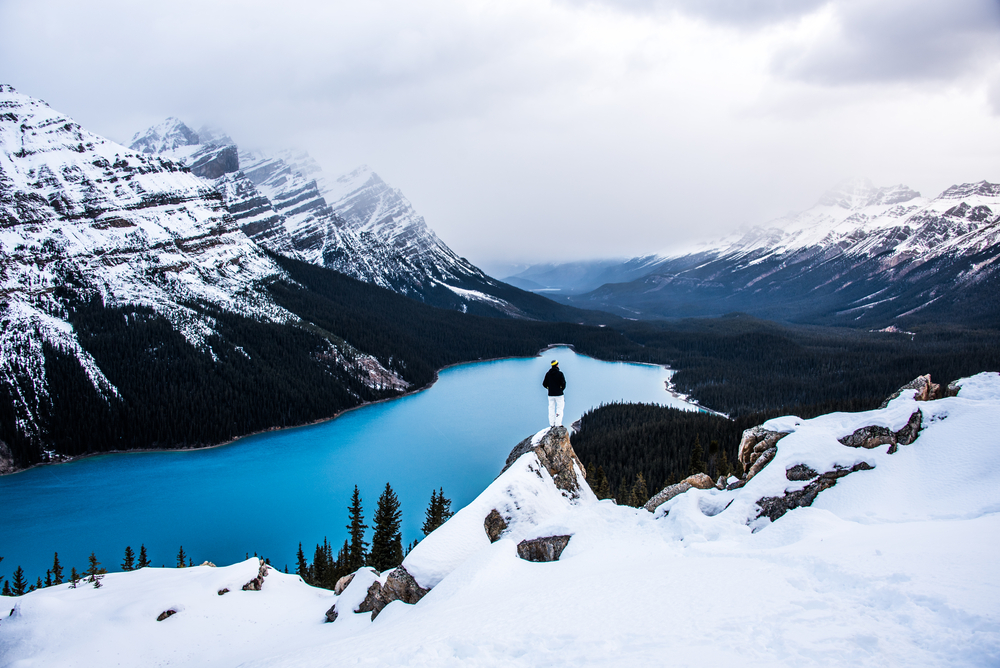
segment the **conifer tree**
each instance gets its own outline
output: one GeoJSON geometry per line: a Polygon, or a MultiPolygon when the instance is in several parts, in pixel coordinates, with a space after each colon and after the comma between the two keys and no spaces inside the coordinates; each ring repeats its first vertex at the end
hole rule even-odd
{"type": "Polygon", "coordinates": [[[77,583],[79,579],[79,576],[74,566],[71,569],[71,588],[77,588],[77,583]]]}
{"type": "MultiPolygon", "coordinates": [[[[5,557],[0,556],[0,562],[1,564],[4,558],[5,557]]],[[[4,579],[2,575],[0,575],[0,580],[2,580],[4,579]]]]}
{"type": "Polygon", "coordinates": [[[4,580],[4,583],[2,593],[3,596],[11,597],[14,595],[12,591],[8,580],[4,580]]]}
{"type": "Polygon", "coordinates": [[[352,572],[350,569],[348,564],[350,547],[348,541],[345,540],[344,544],[339,551],[334,566],[334,575],[333,579],[334,587],[339,579],[352,572]]]}
{"type": "Polygon", "coordinates": [[[616,501],[618,505],[627,506],[635,506],[634,498],[632,496],[632,490],[627,481],[624,475],[623,475],[618,486],[616,497],[616,501]]]}
{"type": "Polygon", "coordinates": [[[593,471],[592,478],[589,482],[592,490],[598,499],[606,499],[611,498],[611,492],[609,482],[602,466],[598,466],[587,470],[593,471]]]}
{"type": "Polygon", "coordinates": [[[186,560],[187,556],[184,551],[182,544],[176,558],[176,568],[184,568],[186,565],[186,560]]]}
{"type": "Polygon", "coordinates": [[[379,499],[374,517],[374,529],[370,553],[368,559],[368,565],[380,572],[389,570],[399,565],[403,559],[400,529],[401,519],[400,502],[388,482],[385,489],[379,499]]]}
{"type": "Polygon", "coordinates": [[[139,556],[138,561],[136,567],[140,569],[143,568],[148,567],[152,564],[148,558],[146,549],[144,545],[145,544],[141,544],[139,556]]]}
{"type": "Polygon", "coordinates": [[[304,555],[301,542],[299,542],[297,554],[297,568],[296,572],[306,583],[310,583],[309,567],[304,555]]]}
{"type": "Polygon", "coordinates": [[[96,555],[93,551],[88,559],[89,564],[88,569],[85,574],[88,576],[87,581],[93,584],[94,588],[100,588],[102,576],[106,573],[106,569],[100,567],[100,562],[97,561],[96,555]]]}
{"type": "Polygon", "coordinates": [[[695,441],[690,460],[689,469],[689,475],[693,475],[699,473],[705,473],[707,467],[703,458],[703,452],[699,437],[697,435],[695,441]]]}
{"type": "Polygon", "coordinates": [[[649,500],[649,496],[646,483],[643,475],[640,471],[637,475],[630,493],[632,504],[636,507],[641,507],[649,500]]]}
{"type": "Polygon", "coordinates": [[[454,514],[451,510],[451,505],[452,501],[444,496],[443,491],[443,487],[436,491],[432,490],[432,494],[431,499],[425,513],[425,521],[422,527],[423,534],[427,535],[446,521],[454,514]]]}
{"type": "Polygon", "coordinates": [[[53,585],[52,574],[51,569],[47,569],[46,572],[46,579],[44,585],[45,587],[49,587],[53,585]]]}
{"type": "Polygon", "coordinates": [[[36,578],[36,583],[29,588],[29,591],[33,591],[41,589],[44,586],[40,576],[36,578]]]}
{"type": "MultiPolygon", "coordinates": [[[[188,559],[188,567],[194,567],[193,560],[190,556],[188,559]]],[[[267,560],[264,561],[269,565],[270,565],[270,562],[267,560]]]]}
{"type": "Polygon", "coordinates": [[[125,550],[124,560],[121,566],[122,571],[125,572],[131,571],[135,569],[134,553],[131,547],[127,546],[125,550]]]}
{"type": "Polygon", "coordinates": [[[362,503],[358,488],[355,484],[351,504],[349,508],[349,523],[346,528],[349,532],[349,547],[347,565],[349,572],[353,572],[365,565],[367,557],[367,549],[368,545],[364,539],[365,532],[368,527],[364,522],[362,503]]]}
{"type": "Polygon", "coordinates": [[[21,566],[18,566],[13,575],[13,591],[15,596],[21,596],[25,594],[27,586],[27,583],[24,572],[21,566]]]}
{"type": "Polygon", "coordinates": [[[53,577],[53,584],[58,585],[63,583],[63,568],[59,561],[57,552],[54,553],[53,565],[51,570],[53,577]]]}

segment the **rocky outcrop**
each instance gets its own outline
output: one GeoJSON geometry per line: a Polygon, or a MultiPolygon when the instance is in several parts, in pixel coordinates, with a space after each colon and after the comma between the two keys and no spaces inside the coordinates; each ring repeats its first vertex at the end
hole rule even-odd
{"type": "Polygon", "coordinates": [[[881,409],[887,407],[890,402],[900,396],[904,391],[911,390],[917,390],[916,394],[914,398],[918,401],[929,401],[939,399],[946,396],[940,385],[932,382],[929,374],[920,376],[904,385],[887,398],[879,407],[881,409]]]}
{"type": "Polygon", "coordinates": [[[870,449],[888,444],[890,454],[895,453],[898,445],[909,445],[917,438],[922,424],[922,413],[918,409],[910,417],[906,425],[899,430],[894,432],[887,427],[874,425],[860,428],[849,435],[838,439],[841,444],[851,447],[859,447],[870,449]]]}
{"type": "Polygon", "coordinates": [[[334,592],[338,596],[342,594],[345,589],[350,585],[354,578],[356,574],[352,573],[342,577],[337,581],[335,585],[334,592]]]}
{"type": "Polygon", "coordinates": [[[508,526],[507,519],[500,514],[497,509],[493,509],[487,516],[484,521],[484,528],[491,543],[497,542],[508,526]]]}
{"type": "MultiPolygon", "coordinates": [[[[415,604],[428,593],[429,589],[422,588],[403,566],[399,566],[389,573],[384,584],[376,581],[371,584],[365,598],[355,611],[359,613],[371,612],[373,621],[385,606],[394,601],[399,600],[409,604],[415,604]]],[[[337,613],[333,610],[335,619],[337,613]]]]}
{"type": "Polygon", "coordinates": [[[258,561],[260,563],[258,575],[245,584],[242,588],[243,591],[261,591],[269,567],[262,558],[258,561]]]}
{"type": "Polygon", "coordinates": [[[686,478],[680,482],[673,485],[668,486],[649,499],[643,507],[648,511],[653,512],[661,505],[673,498],[693,488],[702,489],[707,489],[716,487],[709,476],[703,473],[697,473],[686,478]]]}
{"type": "Polygon", "coordinates": [[[535,562],[549,562],[558,561],[563,551],[570,541],[571,535],[557,535],[521,541],[517,546],[517,554],[523,560],[535,562]]]}
{"type": "Polygon", "coordinates": [[[759,516],[767,517],[773,521],[777,519],[793,508],[810,506],[820,492],[836,485],[836,480],[851,473],[862,470],[871,470],[873,467],[865,462],[861,462],[850,468],[837,467],[831,471],[820,474],[801,463],[786,470],[786,477],[790,480],[813,480],[800,490],[788,492],[778,497],[764,497],[757,501],[760,512],[759,516]]]}
{"type": "Polygon", "coordinates": [[[0,440],[0,475],[14,472],[18,470],[14,463],[12,454],[8,446],[4,441],[0,440]]]}
{"type": "Polygon", "coordinates": [[[156,620],[159,621],[163,621],[177,613],[178,611],[174,609],[169,609],[164,611],[159,614],[156,620]]]}
{"type": "Polygon", "coordinates": [[[760,425],[744,431],[738,451],[738,459],[745,472],[743,479],[747,481],[769,462],[777,450],[771,452],[769,458],[764,454],[776,447],[776,443],[788,433],[786,432],[776,432],[765,429],[760,425]],[[754,469],[761,457],[766,457],[765,461],[754,469]]]}
{"type": "Polygon", "coordinates": [[[338,616],[338,612],[336,608],[336,604],[335,604],[329,608],[325,614],[326,623],[330,623],[335,622],[338,616]]]}
{"type": "Polygon", "coordinates": [[[576,471],[577,470],[585,481],[586,472],[571,445],[568,430],[563,426],[549,428],[536,442],[536,436],[528,438],[518,444],[509,455],[501,474],[526,452],[535,452],[540,462],[552,477],[557,488],[566,492],[573,498],[579,498],[581,480],[576,471]]]}

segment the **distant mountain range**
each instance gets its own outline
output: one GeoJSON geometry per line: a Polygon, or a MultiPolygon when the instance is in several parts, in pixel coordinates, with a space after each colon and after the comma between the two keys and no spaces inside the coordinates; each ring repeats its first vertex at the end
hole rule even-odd
{"type": "Polygon", "coordinates": [[[711,316],[739,311],[774,320],[870,327],[907,326],[924,321],[998,326],[1000,317],[1000,185],[984,182],[952,186],[931,200],[905,186],[877,187],[867,180],[851,180],[828,192],[814,207],[683,253],[651,255],[624,261],[587,262],[534,267],[505,280],[581,307],[602,309],[632,318],[711,316]]]}

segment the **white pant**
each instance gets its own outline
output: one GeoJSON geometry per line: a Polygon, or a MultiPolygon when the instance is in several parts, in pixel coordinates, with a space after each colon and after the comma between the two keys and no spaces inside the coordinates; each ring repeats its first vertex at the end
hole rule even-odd
{"type": "Polygon", "coordinates": [[[562,421],[564,409],[564,396],[548,396],[548,414],[550,427],[558,426],[562,426],[562,421]]]}

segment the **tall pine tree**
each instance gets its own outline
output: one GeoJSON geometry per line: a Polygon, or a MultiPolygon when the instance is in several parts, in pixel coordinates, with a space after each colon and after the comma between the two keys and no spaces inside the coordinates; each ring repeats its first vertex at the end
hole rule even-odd
{"type": "Polygon", "coordinates": [[[399,565],[403,558],[400,528],[401,520],[401,513],[399,500],[388,482],[385,489],[379,498],[374,518],[374,529],[370,553],[368,559],[368,565],[380,572],[389,570],[399,565]]]}
{"type": "Polygon", "coordinates": [[[425,512],[425,519],[422,529],[423,533],[427,535],[440,526],[454,514],[451,510],[451,505],[452,501],[444,496],[443,491],[443,487],[436,491],[432,490],[432,495],[428,507],[425,512]]]}
{"type": "Polygon", "coordinates": [[[136,567],[141,569],[142,568],[149,567],[151,563],[148,557],[146,549],[142,543],[140,549],[139,558],[136,567]]]}
{"type": "Polygon", "coordinates": [[[181,545],[178,553],[176,559],[177,564],[177,568],[185,568],[187,564],[186,563],[186,555],[183,549],[183,546],[181,545]]]}
{"type": "Polygon", "coordinates": [[[21,566],[18,566],[13,575],[13,591],[15,596],[21,596],[25,594],[27,587],[27,583],[24,572],[21,566]]]}
{"type": "Polygon", "coordinates": [[[368,527],[364,522],[362,503],[358,487],[355,485],[349,510],[349,523],[347,527],[349,534],[349,549],[347,555],[347,564],[348,572],[353,572],[365,565],[367,558],[367,543],[364,539],[366,531],[368,527]]]}
{"type": "Polygon", "coordinates": [[[58,553],[54,553],[53,565],[51,570],[53,577],[53,584],[58,585],[63,583],[63,568],[59,562],[58,553]]]}
{"type": "Polygon", "coordinates": [[[121,566],[122,571],[126,572],[131,571],[135,569],[134,557],[134,553],[131,547],[127,546],[125,550],[124,560],[121,566]]]}
{"type": "Polygon", "coordinates": [[[703,453],[702,446],[700,442],[700,438],[696,436],[695,442],[690,459],[689,468],[689,475],[693,475],[699,473],[705,473],[707,468],[706,464],[703,458],[703,453]]]}

